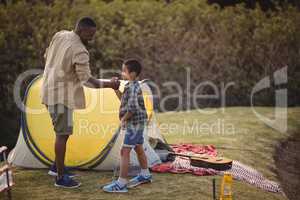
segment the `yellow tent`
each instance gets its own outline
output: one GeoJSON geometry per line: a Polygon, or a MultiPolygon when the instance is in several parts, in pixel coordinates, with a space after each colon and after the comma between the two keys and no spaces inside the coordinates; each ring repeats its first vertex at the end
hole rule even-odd
{"type": "MultiPolygon", "coordinates": [[[[86,109],[82,110],[76,110],[73,117],[74,129],[73,133],[68,142],[66,157],[66,165],[71,167],[84,168],[90,168],[102,170],[110,170],[117,166],[119,162],[119,151],[122,144],[124,135],[122,131],[119,127],[118,111],[120,104],[119,100],[112,89],[97,89],[85,88],[86,105],[86,109]]],[[[17,166],[33,168],[45,168],[52,164],[55,156],[54,151],[54,147],[55,135],[49,114],[45,106],[41,103],[40,92],[42,81],[42,77],[36,77],[28,87],[25,96],[24,103],[26,110],[22,112],[20,133],[16,146],[9,156],[9,162],[17,166]]],[[[148,117],[148,125],[144,132],[145,136],[145,142],[144,146],[151,166],[160,162],[160,160],[148,143],[147,136],[158,138],[163,140],[157,127],[155,121],[155,115],[153,109],[153,96],[151,90],[147,84],[147,80],[140,83],[142,89],[148,117]]],[[[131,165],[136,165],[138,164],[134,151],[131,156],[131,165]]],[[[124,87],[126,81],[121,81],[121,91],[124,87]]]]}

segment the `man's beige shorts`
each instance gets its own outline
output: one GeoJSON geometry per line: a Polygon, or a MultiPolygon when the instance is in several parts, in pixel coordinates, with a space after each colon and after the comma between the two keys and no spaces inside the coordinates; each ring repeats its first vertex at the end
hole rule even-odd
{"type": "Polygon", "coordinates": [[[48,105],[47,107],[50,114],[56,135],[71,135],[73,131],[73,110],[69,108],[62,104],[57,104],[53,105],[48,105]]]}

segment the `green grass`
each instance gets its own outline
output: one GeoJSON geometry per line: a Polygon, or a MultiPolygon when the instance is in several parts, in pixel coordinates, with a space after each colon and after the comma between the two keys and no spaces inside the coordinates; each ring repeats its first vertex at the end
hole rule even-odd
{"type": "MultiPolygon", "coordinates": [[[[284,139],[294,133],[298,134],[300,129],[300,108],[289,108],[288,113],[288,129],[287,133],[280,133],[272,129],[257,119],[249,107],[231,107],[224,110],[220,109],[214,114],[202,114],[196,111],[184,112],[171,112],[158,114],[158,120],[163,134],[170,143],[180,143],[211,144],[215,145],[220,153],[226,156],[251,166],[263,173],[266,177],[278,182],[275,172],[273,156],[275,147],[279,141],[284,139]],[[204,126],[215,126],[218,120],[228,128],[218,133],[217,129],[210,131],[204,126]],[[191,129],[195,124],[201,128],[197,129],[191,129]],[[171,125],[170,129],[166,129],[167,125],[171,125]]],[[[31,170],[15,169],[15,179],[16,185],[13,190],[13,195],[14,199],[21,200],[53,199],[57,200],[74,199],[120,199],[129,200],[136,199],[140,200],[165,199],[195,199],[208,200],[212,199],[212,177],[199,177],[187,174],[154,174],[154,180],[153,184],[145,185],[132,190],[127,194],[118,195],[105,193],[100,190],[101,185],[111,181],[112,173],[106,172],[78,172],[80,175],[79,179],[83,184],[81,188],[76,190],[64,190],[53,187],[53,180],[47,174],[47,170],[31,170]]],[[[234,199],[243,200],[274,200],[272,199],[282,200],[287,199],[281,195],[263,191],[243,182],[234,181],[233,189],[234,199]]],[[[257,111],[266,116],[272,116],[274,108],[258,107],[257,111]]],[[[219,186],[221,177],[216,176],[218,186],[219,186]]],[[[1,194],[0,199],[3,199],[3,194],[1,194]]]]}

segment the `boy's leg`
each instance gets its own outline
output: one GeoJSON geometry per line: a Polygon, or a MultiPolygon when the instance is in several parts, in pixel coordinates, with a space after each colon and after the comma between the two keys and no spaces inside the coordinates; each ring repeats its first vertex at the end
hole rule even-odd
{"type": "MultiPolygon", "coordinates": [[[[127,127],[125,132],[124,143],[121,152],[120,174],[119,180],[103,187],[103,190],[107,192],[127,192],[128,183],[127,181],[129,164],[130,160],[130,155],[131,149],[137,146],[138,145],[143,143],[143,134],[140,133],[136,131],[137,130],[131,127],[127,127]]],[[[147,166],[147,160],[144,160],[143,163],[144,166],[147,166]]],[[[142,148],[141,146],[141,150],[143,150],[142,148]]]]}
{"type": "Polygon", "coordinates": [[[144,151],[143,146],[144,145],[140,144],[136,146],[135,149],[136,155],[137,153],[138,160],[142,169],[148,169],[148,165],[147,158],[144,151]]]}
{"type": "Polygon", "coordinates": [[[149,176],[151,175],[148,167],[148,163],[147,158],[145,152],[143,148],[143,145],[140,144],[136,146],[135,149],[140,165],[141,169],[141,173],[140,174],[144,176],[149,176]]]}
{"type": "Polygon", "coordinates": [[[103,187],[103,189],[105,192],[116,193],[128,192],[127,187],[128,180],[127,182],[128,171],[130,159],[130,155],[131,147],[125,147],[123,146],[120,153],[121,153],[120,171],[120,175],[118,180],[111,183],[103,187]]]}
{"type": "Polygon", "coordinates": [[[130,160],[130,156],[131,148],[129,147],[122,147],[121,151],[121,155],[120,172],[120,177],[124,179],[127,179],[128,175],[129,164],[130,160]]]}
{"type": "Polygon", "coordinates": [[[137,186],[141,184],[150,183],[152,182],[152,176],[148,168],[147,158],[143,148],[143,146],[142,144],[138,144],[135,148],[141,168],[141,173],[137,176],[130,180],[130,181],[127,186],[128,188],[132,188],[137,186]]]}

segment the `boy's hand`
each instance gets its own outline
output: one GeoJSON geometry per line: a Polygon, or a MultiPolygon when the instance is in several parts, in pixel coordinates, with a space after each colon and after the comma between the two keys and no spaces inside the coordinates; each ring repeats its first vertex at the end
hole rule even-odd
{"type": "Polygon", "coordinates": [[[118,77],[112,77],[110,81],[112,86],[112,89],[117,90],[118,90],[120,85],[120,81],[119,81],[118,77]]]}
{"type": "Polygon", "coordinates": [[[121,126],[123,129],[126,128],[127,124],[127,119],[126,121],[123,117],[121,120],[121,126]]]}

